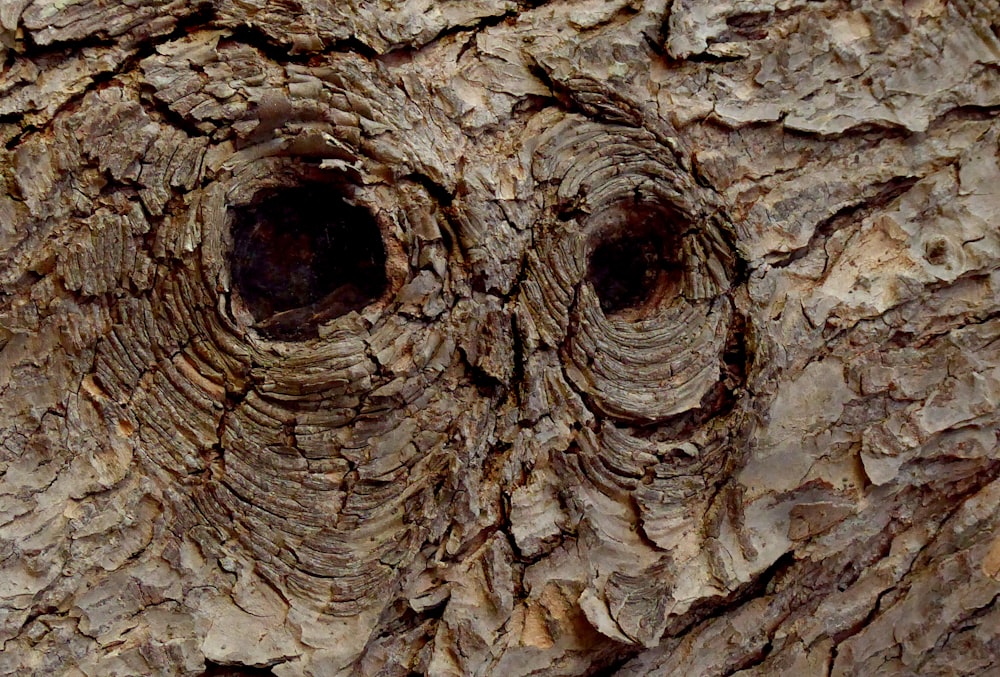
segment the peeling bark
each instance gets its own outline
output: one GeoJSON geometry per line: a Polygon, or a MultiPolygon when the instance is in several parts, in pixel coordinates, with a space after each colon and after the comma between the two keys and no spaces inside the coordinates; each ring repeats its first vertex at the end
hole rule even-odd
{"type": "Polygon", "coordinates": [[[1000,388],[1000,7],[990,0],[806,1],[342,2],[7,0],[0,8],[0,253],[0,673],[62,675],[722,675],[987,674],[1000,668],[999,414],[1000,388]]]}

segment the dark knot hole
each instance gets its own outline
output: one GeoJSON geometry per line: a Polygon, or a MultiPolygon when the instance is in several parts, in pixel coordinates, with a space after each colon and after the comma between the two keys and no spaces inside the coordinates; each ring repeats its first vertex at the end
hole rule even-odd
{"type": "Polygon", "coordinates": [[[641,228],[617,233],[610,237],[601,238],[590,253],[587,277],[598,298],[603,312],[609,316],[631,310],[641,311],[659,303],[675,289],[680,277],[681,268],[678,262],[678,243],[653,229],[641,228]]]}
{"type": "Polygon", "coordinates": [[[368,210],[349,203],[329,185],[274,188],[262,191],[248,204],[230,209],[233,244],[231,271],[234,285],[254,319],[256,328],[262,335],[281,340],[303,340],[317,335],[317,326],[323,322],[362,308],[382,296],[387,288],[385,248],[378,225],[368,210]]]}

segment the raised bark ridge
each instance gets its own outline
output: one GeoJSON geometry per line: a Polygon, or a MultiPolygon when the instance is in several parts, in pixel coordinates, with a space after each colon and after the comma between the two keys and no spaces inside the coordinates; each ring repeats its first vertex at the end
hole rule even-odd
{"type": "Polygon", "coordinates": [[[222,674],[220,666],[257,666],[277,675],[387,674],[591,674],[613,668],[626,675],[981,674],[996,667],[1000,564],[997,402],[1000,398],[1000,219],[998,6],[991,2],[725,2],[423,3],[172,1],[121,3],[14,0],[0,7],[0,137],[6,146],[0,166],[0,660],[4,674],[222,674]],[[316,287],[325,270],[312,260],[318,251],[347,276],[316,287]]]}

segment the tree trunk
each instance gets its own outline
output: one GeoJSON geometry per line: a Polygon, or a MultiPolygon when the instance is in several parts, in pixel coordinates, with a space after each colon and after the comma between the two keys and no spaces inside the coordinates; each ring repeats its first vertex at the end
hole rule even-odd
{"type": "Polygon", "coordinates": [[[405,2],[1,0],[0,175],[0,673],[22,675],[825,675],[981,675],[1000,670],[1000,454],[998,448],[1000,385],[1000,9],[993,0],[638,0],[405,2]]]}

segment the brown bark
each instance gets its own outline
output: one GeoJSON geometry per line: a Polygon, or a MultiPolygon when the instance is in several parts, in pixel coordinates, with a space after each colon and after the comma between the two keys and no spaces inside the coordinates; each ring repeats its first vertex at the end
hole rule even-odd
{"type": "Polygon", "coordinates": [[[979,675],[998,670],[1000,312],[1000,7],[988,0],[825,1],[333,2],[6,0],[0,6],[0,181],[0,674],[579,675],[979,675]]]}

